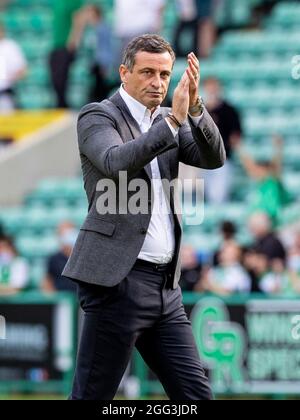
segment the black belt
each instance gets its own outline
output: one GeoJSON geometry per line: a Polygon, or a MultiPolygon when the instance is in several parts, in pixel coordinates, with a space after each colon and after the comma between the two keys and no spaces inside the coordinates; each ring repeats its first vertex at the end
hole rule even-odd
{"type": "Polygon", "coordinates": [[[138,266],[152,269],[153,271],[162,272],[167,272],[171,265],[171,263],[165,264],[158,264],[150,262],[145,260],[137,259],[135,266],[138,266]]]}

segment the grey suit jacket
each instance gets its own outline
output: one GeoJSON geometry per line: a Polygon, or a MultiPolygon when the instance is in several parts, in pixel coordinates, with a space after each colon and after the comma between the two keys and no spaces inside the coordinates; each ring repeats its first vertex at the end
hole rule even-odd
{"type": "MultiPolygon", "coordinates": [[[[223,141],[217,127],[206,110],[198,128],[190,121],[186,121],[175,138],[163,116],[169,112],[169,108],[161,108],[161,114],[147,133],[142,134],[137,123],[118,92],[113,97],[100,103],[93,103],[86,106],[81,110],[78,121],[78,140],[85,188],[89,204],[87,217],[82,226],[72,254],[63,272],[64,276],[84,282],[106,286],[114,286],[121,282],[130,272],[142,248],[151,218],[152,197],[151,192],[151,161],[157,156],[162,179],[173,180],[178,177],[179,162],[205,169],[216,169],[224,164],[226,157],[223,141]],[[148,203],[149,209],[148,214],[122,214],[118,211],[120,203],[119,188],[125,188],[118,184],[119,171],[127,171],[128,183],[137,178],[145,180],[149,187],[148,203]],[[97,191],[97,182],[108,178],[116,183],[117,214],[99,214],[99,202],[104,191],[97,191]]],[[[174,288],[177,287],[180,276],[180,260],[179,256],[181,237],[181,225],[178,217],[174,212],[174,194],[170,193],[170,206],[174,215],[174,225],[176,248],[171,273],[174,288]]],[[[128,192],[128,201],[136,192],[128,192]]]]}

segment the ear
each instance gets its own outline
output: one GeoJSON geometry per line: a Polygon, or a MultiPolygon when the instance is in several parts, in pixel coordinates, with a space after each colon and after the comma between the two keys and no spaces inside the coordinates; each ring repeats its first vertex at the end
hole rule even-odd
{"type": "Polygon", "coordinates": [[[127,82],[128,68],[124,65],[122,64],[119,69],[119,71],[121,80],[125,85],[127,82]]]}

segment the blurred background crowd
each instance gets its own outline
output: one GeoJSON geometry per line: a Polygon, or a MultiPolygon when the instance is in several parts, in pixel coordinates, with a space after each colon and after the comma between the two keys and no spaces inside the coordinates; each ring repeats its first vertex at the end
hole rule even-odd
{"type": "MultiPolygon", "coordinates": [[[[77,110],[89,101],[102,101],[119,87],[118,67],[124,48],[132,37],[145,33],[160,33],[173,44],[177,57],[167,105],[171,102],[173,90],[184,68],[186,54],[193,50],[200,57],[202,78],[201,94],[210,113],[219,127],[226,146],[228,159],[224,168],[211,172],[182,169],[182,177],[203,177],[205,181],[205,221],[199,226],[189,226],[183,214],[185,237],[182,253],[183,266],[182,285],[183,290],[223,294],[259,292],[270,294],[295,294],[300,292],[300,209],[298,191],[300,187],[299,111],[300,105],[297,82],[292,76],[292,58],[296,55],[300,37],[299,24],[300,4],[294,1],[264,0],[103,0],[95,1],[73,0],[2,0],[0,13],[0,143],[6,151],[30,124],[32,110],[63,109],[77,110]]],[[[34,187],[22,199],[23,204],[12,208],[3,203],[0,212],[1,229],[0,244],[0,295],[14,293],[20,290],[41,289],[45,291],[73,290],[73,286],[59,276],[70,253],[86,209],[86,203],[79,176],[73,179],[36,179],[34,187]]],[[[184,210],[188,213],[192,203],[184,203],[184,210]]]]}
{"type": "MultiPolygon", "coordinates": [[[[61,275],[87,212],[87,205],[78,157],[75,127],[79,109],[90,101],[100,101],[114,93],[120,84],[118,69],[124,48],[133,37],[146,33],[159,33],[172,43],[177,56],[166,104],[170,106],[173,92],[185,68],[187,53],[195,51],[201,62],[201,95],[211,115],[219,127],[224,140],[228,158],[224,167],[215,171],[202,171],[181,165],[180,179],[204,179],[204,216],[201,224],[190,224],[191,218],[203,204],[191,186],[183,202],[182,288],[186,295],[201,299],[207,293],[225,298],[238,295],[250,300],[256,297],[293,299],[300,295],[300,123],[299,119],[300,103],[299,87],[300,71],[300,2],[296,0],[0,0],[0,315],[7,302],[30,295],[36,304],[51,296],[58,299],[64,291],[75,297],[75,286],[61,275]]],[[[20,335],[20,343],[0,340],[0,381],[28,376],[37,384],[47,380],[52,369],[35,370],[41,362],[29,367],[29,373],[15,369],[20,365],[12,359],[20,354],[11,352],[9,346],[20,346],[27,361],[26,344],[20,335]],[[11,370],[6,369],[9,360],[11,370]]],[[[64,324],[65,313],[61,312],[61,322],[54,321],[55,327],[62,326],[61,342],[66,343],[65,336],[72,329],[64,324]]],[[[73,370],[63,357],[56,364],[61,371],[73,370]]],[[[30,317],[39,319],[39,308],[30,317]]],[[[10,314],[21,316],[17,309],[10,314]]],[[[70,355],[75,348],[68,347],[70,355]]]]}

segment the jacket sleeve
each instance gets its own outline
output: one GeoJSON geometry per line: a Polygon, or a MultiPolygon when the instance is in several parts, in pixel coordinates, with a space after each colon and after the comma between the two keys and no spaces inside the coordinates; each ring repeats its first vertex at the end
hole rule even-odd
{"type": "Polygon", "coordinates": [[[226,160],[226,153],[223,140],[217,127],[206,109],[205,108],[204,113],[201,119],[198,126],[196,127],[191,119],[183,125],[183,126],[179,131],[179,160],[185,164],[205,169],[216,169],[222,167],[226,160]]]}
{"type": "Polygon", "coordinates": [[[117,129],[115,120],[98,104],[89,104],[83,108],[79,116],[78,123],[78,139],[80,152],[88,158],[99,171],[109,178],[114,179],[118,179],[119,171],[127,171],[128,177],[132,177],[142,169],[156,157],[168,150],[179,146],[167,123],[164,119],[156,124],[146,133],[141,135],[133,141],[124,142],[121,137],[117,129]]]}

